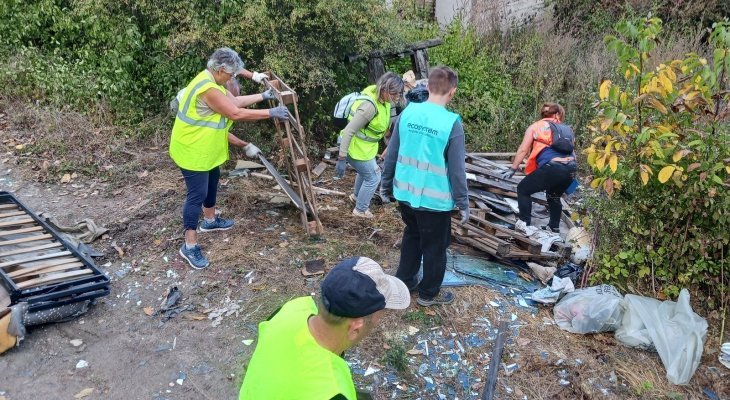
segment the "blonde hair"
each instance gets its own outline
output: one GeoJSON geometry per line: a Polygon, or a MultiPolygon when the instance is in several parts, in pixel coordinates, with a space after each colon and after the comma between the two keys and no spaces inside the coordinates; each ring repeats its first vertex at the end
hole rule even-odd
{"type": "Polygon", "coordinates": [[[393,72],[387,72],[378,79],[376,86],[376,92],[378,96],[378,101],[384,102],[383,95],[384,93],[391,94],[395,94],[402,95],[405,85],[403,79],[399,76],[393,72]]]}

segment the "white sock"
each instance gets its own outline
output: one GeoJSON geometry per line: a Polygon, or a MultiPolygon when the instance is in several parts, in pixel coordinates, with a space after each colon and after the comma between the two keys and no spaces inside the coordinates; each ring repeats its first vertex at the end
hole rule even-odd
{"type": "Polygon", "coordinates": [[[187,250],[189,250],[193,249],[196,245],[197,247],[197,243],[192,244],[188,244],[186,241],[185,246],[187,250]]]}
{"type": "Polygon", "coordinates": [[[215,218],[209,219],[210,218],[205,218],[204,216],[204,221],[210,223],[214,222],[215,220],[215,218]]]}

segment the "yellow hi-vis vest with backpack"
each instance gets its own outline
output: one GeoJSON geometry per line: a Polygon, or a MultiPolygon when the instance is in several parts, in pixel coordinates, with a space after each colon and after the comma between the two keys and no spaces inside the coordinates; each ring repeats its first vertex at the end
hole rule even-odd
{"type": "MultiPolygon", "coordinates": [[[[356,111],[363,101],[369,101],[375,105],[376,113],[372,120],[363,128],[354,134],[348,149],[348,155],[356,160],[370,160],[376,157],[379,147],[379,142],[383,137],[389,126],[390,122],[390,118],[391,106],[390,102],[379,102],[375,84],[364,89],[361,93],[362,96],[366,96],[370,99],[359,99],[353,102],[348,117],[348,121],[351,121],[356,111]]],[[[342,135],[343,131],[339,133],[342,135]]]]}
{"type": "Polygon", "coordinates": [[[318,313],[317,307],[312,297],[307,296],[288,301],[270,320],[259,323],[259,334],[257,346],[249,363],[239,395],[239,400],[288,400],[292,399],[307,400],[328,400],[341,393],[349,400],[356,400],[356,394],[349,366],[341,357],[319,345],[309,331],[308,322],[309,317],[318,313]]]}
{"type": "Polygon", "coordinates": [[[226,96],[226,88],[222,85],[218,85],[209,71],[204,70],[195,77],[187,86],[183,97],[180,102],[172,132],[169,150],[170,157],[180,168],[192,171],[209,171],[227,161],[229,156],[228,147],[228,132],[233,122],[219,114],[211,111],[208,115],[200,115],[197,104],[200,95],[210,89],[219,90],[226,96]]]}

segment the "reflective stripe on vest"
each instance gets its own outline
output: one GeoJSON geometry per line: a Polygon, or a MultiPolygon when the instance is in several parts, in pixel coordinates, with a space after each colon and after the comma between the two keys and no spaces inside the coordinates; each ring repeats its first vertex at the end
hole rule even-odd
{"type": "Polygon", "coordinates": [[[313,297],[307,296],[294,299],[288,302],[269,320],[259,324],[259,333],[257,346],[248,365],[239,395],[239,400],[257,400],[270,399],[274,400],[295,399],[330,399],[340,393],[349,400],[356,400],[356,392],[348,364],[339,356],[319,345],[309,330],[308,323],[309,317],[318,313],[313,297]]]}
{"type": "Polygon", "coordinates": [[[362,96],[353,102],[348,117],[348,121],[352,120],[353,116],[356,111],[364,101],[370,102],[375,106],[376,114],[366,126],[355,133],[350,143],[348,150],[348,155],[356,160],[369,160],[374,158],[377,154],[379,146],[379,142],[383,137],[389,126],[391,106],[389,102],[379,103],[375,85],[370,85],[361,92],[362,96]]]}
{"type": "Polygon", "coordinates": [[[413,158],[401,155],[398,155],[397,162],[406,165],[412,166],[418,169],[430,172],[438,175],[447,176],[447,169],[442,167],[435,166],[430,163],[425,161],[421,161],[413,158]]]}
{"type": "Polygon", "coordinates": [[[412,103],[402,112],[398,126],[400,142],[395,170],[393,193],[397,200],[408,203],[412,207],[440,211],[451,211],[454,206],[444,153],[448,143],[454,123],[460,119],[459,115],[448,111],[443,107],[433,103],[412,103]]]}
{"type": "Polygon", "coordinates": [[[213,122],[193,119],[187,116],[191,102],[196,93],[202,86],[212,82],[211,80],[207,79],[201,81],[192,88],[192,92],[186,96],[186,100],[181,110],[178,110],[177,117],[186,123],[194,126],[205,127],[216,129],[223,129],[227,124],[227,119],[221,115],[220,120],[217,124],[213,122]]]}
{"type": "Polygon", "coordinates": [[[180,168],[192,171],[209,171],[222,164],[228,159],[228,131],[233,122],[210,109],[210,114],[200,115],[197,104],[199,97],[208,90],[218,90],[225,95],[226,91],[225,87],[216,83],[209,71],[203,70],[186,86],[183,97],[180,101],[170,140],[169,155],[180,168]]]}
{"type": "MultiPolygon", "coordinates": [[[[404,191],[406,191],[417,196],[425,196],[441,200],[451,200],[452,196],[450,192],[442,192],[427,188],[423,187],[416,187],[406,182],[402,182],[394,178],[394,187],[404,191]]],[[[453,207],[449,208],[452,209],[453,207]]]]}

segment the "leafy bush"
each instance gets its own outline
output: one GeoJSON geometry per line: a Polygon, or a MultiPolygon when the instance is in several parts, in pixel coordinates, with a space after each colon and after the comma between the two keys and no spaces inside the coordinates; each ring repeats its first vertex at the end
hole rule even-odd
{"type": "Polygon", "coordinates": [[[620,22],[616,28],[619,36],[607,36],[604,43],[616,54],[623,79],[619,82],[603,81],[598,90],[597,115],[588,127],[593,144],[584,151],[594,174],[591,186],[602,190],[606,195],[595,198],[597,222],[602,234],[597,253],[599,268],[593,279],[622,280],[635,277],[667,295],[677,295],[682,286],[703,284],[712,293],[725,290],[724,265],[730,242],[730,191],[730,146],[728,71],[730,64],[730,22],[716,23],[709,37],[708,60],[693,52],[675,60],[652,60],[653,51],[660,39],[662,23],[657,17],[620,22]]]}
{"type": "MultiPolygon", "coordinates": [[[[401,42],[404,27],[380,0],[367,0],[353,2],[342,0],[241,0],[180,2],[168,0],[134,0],[121,2],[112,0],[40,0],[28,3],[17,0],[7,0],[0,3],[0,66],[0,83],[5,89],[3,95],[35,100],[93,113],[111,113],[110,121],[132,125],[164,110],[169,99],[204,66],[208,55],[217,47],[228,46],[238,50],[250,69],[275,71],[299,91],[305,120],[317,123],[344,90],[362,86],[362,64],[348,65],[343,62],[344,55],[391,47],[401,42]]],[[[245,88],[251,92],[256,89],[252,84],[245,88]]]]}

